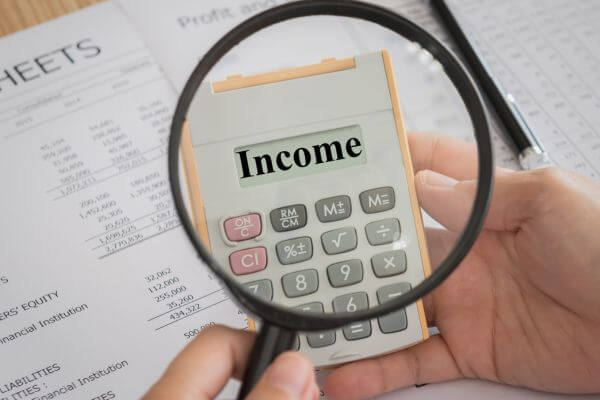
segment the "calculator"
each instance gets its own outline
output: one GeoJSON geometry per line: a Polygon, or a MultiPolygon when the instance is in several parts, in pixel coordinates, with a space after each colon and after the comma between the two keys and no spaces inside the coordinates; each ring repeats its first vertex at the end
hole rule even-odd
{"type": "MultiPolygon", "coordinates": [[[[344,59],[328,59],[316,64],[249,76],[231,76],[224,80],[201,85],[190,106],[181,149],[192,214],[200,236],[218,262],[248,290],[269,301],[308,312],[351,312],[368,308],[392,299],[423,281],[431,273],[420,210],[416,197],[413,172],[390,59],[386,50],[344,59]]],[[[429,337],[422,301],[418,301],[406,308],[376,319],[353,323],[338,330],[300,333],[296,345],[318,366],[328,366],[391,352],[417,343],[429,337]]]]}

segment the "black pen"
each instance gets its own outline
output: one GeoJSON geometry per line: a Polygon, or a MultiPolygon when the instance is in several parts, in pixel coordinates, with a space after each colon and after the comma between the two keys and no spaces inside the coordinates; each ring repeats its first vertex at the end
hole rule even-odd
{"type": "Polygon", "coordinates": [[[526,122],[518,108],[513,95],[505,91],[497,80],[493,78],[490,70],[472,45],[444,0],[431,0],[431,3],[435,8],[464,56],[485,94],[489,99],[511,138],[518,152],[518,157],[521,167],[526,170],[545,167],[552,164],[547,153],[526,122]]]}

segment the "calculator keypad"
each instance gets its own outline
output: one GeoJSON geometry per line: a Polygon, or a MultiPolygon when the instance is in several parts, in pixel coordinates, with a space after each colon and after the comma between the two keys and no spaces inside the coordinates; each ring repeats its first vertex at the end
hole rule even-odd
{"type": "Polygon", "coordinates": [[[304,227],[307,222],[307,214],[306,207],[301,204],[296,204],[275,209],[270,212],[270,218],[273,229],[277,232],[285,232],[290,231],[304,227]]]}
{"type": "Polygon", "coordinates": [[[374,255],[371,259],[371,263],[374,274],[379,278],[397,275],[405,272],[407,267],[406,253],[400,249],[398,250],[387,251],[374,255]]]}
{"type": "Polygon", "coordinates": [[[354,259],[332,264],[327,267],[327,274],[331,286],[336,288],[348,286],[361,282],[363,278],[363,268],[361,260],[357,259],[354,259]]]}
{"type": "MultiPolygon", "coordinates": [[[[324,231],[320,236],[322,251],[313,247],[313,240],[310,236],[284,237],[274,245],[274,252],[280,265],[275,265],[269,268],[282,268],[281,272],[274,271],[270,276],[281,276],[279,283],[270,279],[259,279],[244,283],[245,288],[265,300],[272,302],[275,290],[282,290],[286,297],[292,299],[316,293],[319,289],[319,274],[326,274],[329,286],[341,292],[330,302],[334,312],[352,312],[368,309],[371,300],[382,304],[409,290],[411,285],[406,282],[385,284],[388,277],[403,275],[407,269],[407,257],[405,251],[400,249],[372,252],[368,261],[370,267],[365,270],[362,260],[353,255],[341,260],[332,257],[328,266],[310,264],[297,270],[293,265],[311,260],[316,251],[322,258],[350,252],[357,248],[359,239],[357,229],[364,229],[367,243],[374,248],[397,241],[401,238],[401,224],[397,218],[385,218],[369,222],[360,227],[350,225],[324,231]],[[370,299],[366,292],[353,290],[350,294],[344,288],[361,283],[365,279],[381,279],[382,286],[376,291],[376,299],[370,299]],[[287,274],[283,268],[291,268],[287,274]]],[[[273,230],[279,234],[306,227],[309,218],[306,204],[294,204],[273,209],[268,213],[273,230]]],[[[260,241],[263,228],[260,213],[256,212],[229,218],[224,223],[226,238],[234,243],[254,238],[260,241]]],[[[233,274],[240,275],[251,274],[267,268],[267,250],[263,245],[234,251],[228,256],[233,274]]],[[[313,205],[317,221],[326,224],[347,219],[352,215],[352,199],[345,194],[317,200],[313,205]]],[[[365,214],[381,213],[395,207],[394,190],[390,187],[380,187],[363,191],[357,198],[365,214]]],[[[407,329],[407,315],[404,309],[376,319],[379,331],[384,334],[397,332],[407,329]]],[[[373,334],[371,321],[359,321],[342,328],[341,332],[347,341],[365,339],[373,334]]],[[[309,347],[316,348],[330,346],[336,342],[336,330],[305,334],[309,347]]],[[[324,313],[323,302],[314,301],[295,307],[304,312],[324,313]]]]}
{"type": "Polygon", "coordinates": [[[395,195],[392,187],[382,187],[378,188],[363,191],[359,196],[361,206],[364,212],[368,214],[386,211],[392,209],[395,205],[395,195]]]}
{"type": "Polygon", "coordinates": [[[231,268],[234,274],[239,275],[243,275],[256,272],[265,269],[267,264],[267,252],[265,247],[255,247],[236,251],[230,254],[229,259],[231,268]]]}
{"type": "Polygon", "coordinates": [[[329,231],[322,234],[321,239],[324,251],[329,255],[339,254],[353,250],[357,247],[357,236],[355,228],[351,227],[346,227],[329,231]]]}
{"type": "Polygon", "coordinates": [[[282,277],[282,284],[284,293],[288,297],[293,298],[310,294],[316,292],[319,284],[317,271],[314,269],[308,269],[287,274],[282,277]]]}
{"type": "Polygon", "coordinates": [[[237,242],[251,239],[261,235],[262,228],[261,219],[259,213],[252,213],[244,215],[229,218],[224,221],[224,230],[228,239],[233,242],[237,242]]]}
{"type": "Polygon", "coordinates": [[[267,301],[272,301],[273,295],[273,287],[272,282],[268,279],[262,279],[257,281],[249,282],[245,283],[243,286],[249,291],[253,294],[267,301]]]}
{"type": "MultiPolygon", "coordinates": [[[[385,333],[392,333],[401,331],[407,328],[407,320],[406,311],[403,309],[378,318],[378,323],[382,332],[385,333]]],[[[377,297],[380,304],[390,301],[404,293],[408,292],[411,288],[410,284],[406,282],[401,282],[387,285],[377,290],[377,297]]]]}
{"type": "Polygon", "coordinates": [[[350,197],[346,195],[341,195],[322,199],[316,202],[315,207],[317,216],[320,222],[332,222],[342,220],[350,217],[352,211],[350,197]]]}
{"type": "Polygon", "coordinates": [[[400,239],[401,230],[399,221],[395,217],[368,223],[365,228],[367,239],[370,244],[374,246],[392,243],[400,239]]]}
{"type": "Polygon", "coordinates": [[[280,263],[284,265],[297,263],[308,260],[312,257],[313,252],[312,245],[312,241],[310,237],[298,237],[277,243],[276,248],[276,252],[280,263]]]}

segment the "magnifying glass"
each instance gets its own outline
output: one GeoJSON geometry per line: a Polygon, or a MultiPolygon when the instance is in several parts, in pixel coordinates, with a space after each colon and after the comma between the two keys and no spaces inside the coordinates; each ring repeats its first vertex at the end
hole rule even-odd
{"type": "Polygon", "coordinates": [[[306,353],[318,367],[333,365],[391,352],[417,343],[429,337],[427,318],[421,299],[442,283],[461,262],[478,236],[488,207],[493,181],[492,147],[486,116],[478,91],[462,65],[438,40],[415,24],[388,9],[355,1],[317,1],[290,2],[255,15],[230,31],[209,50],[195,68],[181,94],[172,123],[169,145],[169,174],[174,203],[185,230],[200,259],[220,279],[233,298],[250,314],[259,332],[239,394],[245,398],[271,361],[280,353],[294,348],[306,353]],[[453,178],[478,180],[473,199],[458,201],[451,193],[453,178]],[[458,159],[452,156],[457,137],[473,143],[472,155],[458,159]],[[439,187],[416,181],[415,174],[424,169],[438,170],[439,187]],[[460,177],[451,177],[457,166],[465,166],[460,177]],[[433,138],[421,130],[437,131],[441,137],[433,138]]]}

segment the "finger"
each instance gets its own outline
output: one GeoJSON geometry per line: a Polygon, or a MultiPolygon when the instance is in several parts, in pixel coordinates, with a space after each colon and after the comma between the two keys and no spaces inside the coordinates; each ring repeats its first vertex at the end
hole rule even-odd
{"type": "Polygon", "coordinates": [[[439,382],[461,378],[463,375],[457,365],[444,339],[440,335],[436,335],[423,342],[407,349],[375,359],[369,359],[360,361],[343,366],[333,371],[325,380],[324,389],[328,399],[334,400],[341,399],[350,400],[367,399],[386,392],[419,384],[439,382]]]}
{"type": "Polygon", "coordinates": [[[150,390],[144,397],[144,400],[159,400],[166,399],[189,400],[198,400],[213,399],[221,390],[231,376],[240,377],[246,363],[249,352],[256,336],[249,332],[218,326],[203,330],[175,359],[170,365],[162,377],[150,390]]]}
{"type": "Polygon", "coordinates": [[[429,133],[409,133],[408,138],[412,161],[415,173],[422,170],[432,170],[459,180],[473,179],[477,176],[478,168],[478,154],[476,146],[454,138],[434,135],[429,133]]]}
{"type": "MultiPolygon", "coordinates": [[[[524,221],[533,217],[543,208],[540,201],[544,192],[544,171],[518,171],[498,170],[495,176],[495,183],[484,227],[492,230],[515,231],[521,227],[524,221]]],[[[473,180],[461,181],[430,171],[422,171],[417,174],[415,181],[417,194],[421,207],[436,220],[450,230],[456,232],[463,229],[472,211],[473,201],[477,188],[477,181],[473,180]]]]}
{"type": "Polygon", "coordinates": [[[316,400],[318,397],[318,389],[313,366],[305,356],[296,352],[286,352],[277,357],[275,361],[268,367],[263,376],[255,387],[245,400],[316,400]]]}
{"type": "Polygon", "coordinates": [[[415,181],[416,191],[420,206],[433,218],[449,230],[455,232],[461,231],[470,215],[472,209],[473,195],[470,190],[458,190],[459,181],[448,176],[429,170],[423,170],[416,174],[415,181]]]}

